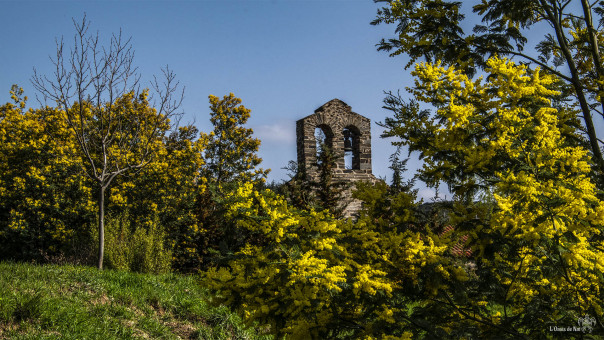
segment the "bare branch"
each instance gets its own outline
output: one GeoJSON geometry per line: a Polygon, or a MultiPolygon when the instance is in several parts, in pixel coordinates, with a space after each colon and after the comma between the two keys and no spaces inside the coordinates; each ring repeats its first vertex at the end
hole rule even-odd
{"type": "Polygon", "coordinates": [[[165,116],[180,115],[175,112],[181,107],[184,97],[184,87],[180,90],[180,94],[175,98],[172,97],[177,94],[180,83],[175,80],[175,75],[173,71],[169,69],[168,64],[162,71],[164,78],[163,82],[160,85],[160,83],[155,75],[152,83],[152,87],[159,96],[159,104],[155,103],[154,107],[158,107],[158,113],[165,116]]]}
{"type": "MultiPolygon", "coordinates": [[[[90,23],[85,16],[80,20],[73,19],[75,32],[69,54],[65,50],[63,39],[56,39],[56,55],[50,58],[54,68],[52,76],[40,75],[35,69],[31,82],[44,100],[52,100],[64,113],[66,122],[79,149],[79,155],[84,161],[84,173],[99,184],[99,235],[103,235],[104,192],[116,177],[131,172],[139,172],[153,160],[155,153],[155,141],[162,140],[169,128],[175,124],[169,119],[180,116],[176,112],[182,104],[183,92],[178,96],[180,87],[173,72],[167,67],[162,70],[164,80],[160,82],[156,77],[152,83],[152,87],[158,99],[156,111],[150,108],[147,100],[140,91],[140,76],[138,68],[134,64],[134,50],[131,39],[123,36],[122,31],[112,35],[107,46],[103,46],[100,42],[99,33],[89,34],[90,23]]],[[[104,244],[100,239],[99,268],[102,268],[102,248],[104,244]]]]}

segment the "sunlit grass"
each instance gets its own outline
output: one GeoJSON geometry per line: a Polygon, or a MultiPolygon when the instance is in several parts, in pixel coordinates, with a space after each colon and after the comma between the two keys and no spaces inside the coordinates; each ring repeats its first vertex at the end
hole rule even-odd
{"type": "Polygon", "coordinates": [[[245,329],[239,317],[224,307],[214,307],[208,304],[208,294],[193,277],[173,274],[159,275],[141,274],[110,270],[100,271],[89,267],[0,263],[0,339],[180,339],[268,339],[268,336],[258,336],[254,330],[245,329]]]}

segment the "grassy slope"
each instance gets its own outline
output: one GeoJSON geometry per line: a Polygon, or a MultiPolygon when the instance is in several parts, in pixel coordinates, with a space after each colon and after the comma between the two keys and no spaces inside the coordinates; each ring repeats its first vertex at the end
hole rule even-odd
{"type": "Polygon", "coordinates": [[[176,275],[150,275],[116,271],[100,271],[87,267],[0,263],[0,339],[133,339],[138,338],[161,339],[257,339],[269,338],[257,336],[253,330],[245,330],[239,318],[223,307],[219,308],[210,306],[207,302],[207,293],[192,277],[176,275]]]}

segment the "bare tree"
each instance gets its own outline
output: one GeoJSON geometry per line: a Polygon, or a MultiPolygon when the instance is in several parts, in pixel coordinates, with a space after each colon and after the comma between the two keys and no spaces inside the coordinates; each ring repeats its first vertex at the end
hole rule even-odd
{"type": "Polygon", "coordinates": [[[83,160],[85,174],[98,184],[98,230],[99,236],[98,269],[103,268],[104,239],[105,191],[116,177],[125,173],[137,173],[153,160],[156,150],[156,144],[177,121],[180,115],[177,111],[182,102],[184,89],[180,89],[173,72],[167,67],[163,69],[163,80],[154,79],[150,84],[155,96],[148,97],[149,90],[140,88],[140,74],[134,64],[134,52],[130,38],[124,39],[121,33],[112,35],[107,47],[99,43],[99,34],[89,34],[90,23],[85,17],[79,22],[73,19],[75,30],[73,47],[65,53],[63,38],[56,40],[56,56],[50,58],[54,66],[53,75],[39,75],[35,69],[31,82],[44,99],[54,101],[60,110],[64,111],[67,124],[77,142],[79,155],[83,160]]]}

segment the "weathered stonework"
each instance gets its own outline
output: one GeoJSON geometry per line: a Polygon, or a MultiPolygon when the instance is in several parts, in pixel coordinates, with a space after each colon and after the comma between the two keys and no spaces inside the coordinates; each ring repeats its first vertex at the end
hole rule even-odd
{"type": "MultiPolygon", "coordinates": [[[[317,143],[315,136],[315,128],[322,129],[328,143],[339,157],[334,170],[334,180],[347,182],[366,181],[374,182],[379,180],[372,174],[371,153],[371,120],[352,111],[350,106],[338,99],[333,99],[315,110],[315,113],[296,121],[297,147],[297,154],[298,166],[300,170],[305,170],[307,175],[311,178],[316,178],[318,172],[317,167],[312,164],[316,161],[317,143]],[[352,156],[347,170],[344,155],[347,150],[352,156]],[[345,146],[345,140],[347,136],[349,143],[345,146]]],[[[352,198],[353,184],[350,189],[346,191],[345,196],[348,205],[345,211],[345,216],[350,217],[360,210],[361,202],[352,198]]]]}

